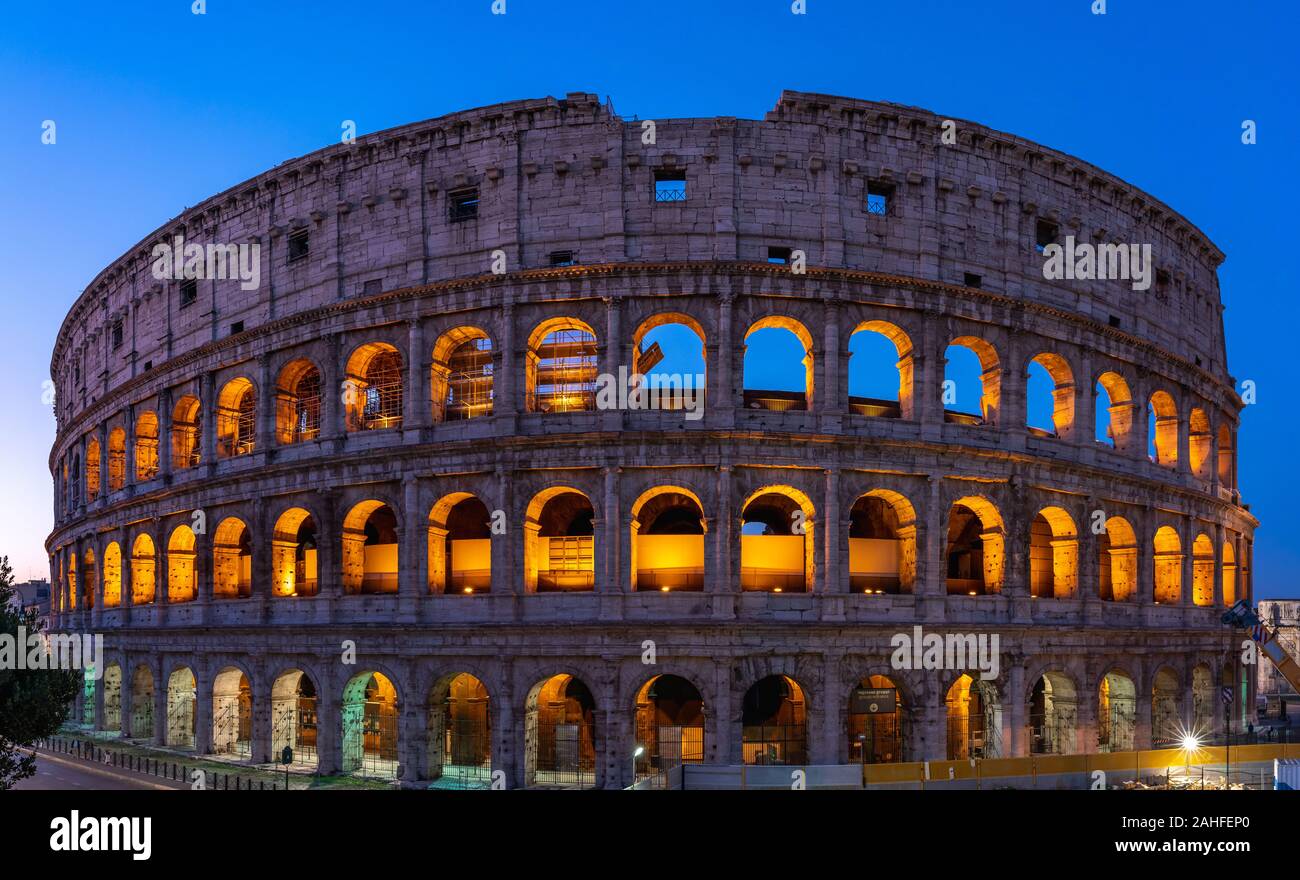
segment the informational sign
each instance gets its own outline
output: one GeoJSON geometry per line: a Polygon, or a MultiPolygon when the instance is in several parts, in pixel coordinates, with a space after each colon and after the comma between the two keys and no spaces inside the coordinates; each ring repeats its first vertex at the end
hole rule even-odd
{"type": "Polygon", "coordinates": [[[1225,706],[1231,706],[1234,698],[1234,690],[1232,686],[1223,686],[1221,689],[1221,697],[1225,706]]]}
{"type": "Polygon", "coordinates": [[[850,714],[892,714],[896,708],[896,690],[892,688],[879,688],[859,687],[854,690],[850,703],[850,714]]]}

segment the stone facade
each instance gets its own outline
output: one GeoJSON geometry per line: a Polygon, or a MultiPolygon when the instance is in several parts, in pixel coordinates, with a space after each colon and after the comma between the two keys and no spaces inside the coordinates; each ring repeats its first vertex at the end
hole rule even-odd
{"type": "Polygon", "coordinates": [[[1121,674],[1134,688],[1133,745],[1153,742],[1153,696],[1167,681],[1184,722],[1201,714],[1194,681],[1219,683],[1228,658],[1218,616],[1232,598],[1251,598],[1252,517],[1239,498],[1235,454],[1240,401],[1227,370],[1214,244],[1164,204],[1089,164],[1013,136],[956,120],[956,143],[944,144],[945,119],[915,108],[787,91],[766,119],[660,120],[653,128],[614,116],[589,94],[501,104],[386,131],[293,160],[185,211],[102,272],[68,312],[52,357],[59,431],[49,460],[56,487],[55,528],[48,540],[57,628],[104,632],[121,681],[114,712],[133,735],[168,740],[168,683],[177,668],[194,672],[194,748],[213,749],[214,714],[233,699],[225,669],[243,672],[252,704],[250,760],[270,758],[276,683],[283,670],[302,670],[316,691],[321,769],[345,768],[345,691],[358,671],[380,672],[396,689],[397,773],[412,786],[433,775],[434,712],[452,674],[472,674],[487,690],[492,765],[511,786],[528,784],[536,684],[566,673],[590,689],[595,785],[628,784],[639,691],[657,674],[687,678],[704,702],[703,761],[740,763],[745,694],[765,676],[787,675],[802,691],[809,763],[852,761],[848,695],[868,675],[888,676],[900,694],[904,759],[941,759],[953,753],[950,688],[963,671],[901,671],[890,664],[890,636],[919,624],[936,631],[1000,635],[1000,753],[1025,754],[1041,739],[1031,715],[1049,678],[1076,752],[1097,749],[1102,684],[1121,674]],[[700,422],[657,411],[534,412],[535,336],[558,317],[590,329],[601,374],[634,363],[643,330],[671,319],[697,330],[706,352],[708,406],[700,422]],[[698,499],[704,522],[703,589],[683,592],[634,590],[634,501],[666,485],[698,499]],[[535,499],[560,486],[586,496],[594,515],[591,590],[539,593],[528,576],[535,499]],[[740,513],[765,491],[787,493],[807,515],[805,591],[742,590],[740,513]],[[504,515],[505,533],[492,536],[490,589],[459,595],[438,580],[438,508],[465,493],[504,515]],[[809,367],[803,409],[746,406],[744,340],[765,325],[792,329],[805,344],[809,367]],[[1095,243],[1150,242],[1158,272],[1150,290],[1136,293],[1127,281],[1044,281],[1043,235],[1095,243]],[[898,588],[873,594],[851,589],[849,511],[868,493],[891,506],[902,560],[898,588]],[[199,244],[259,244],[260,286],[244,291],[237,280],[157,280],[151,249],[178,236],[199,244]],[[898,410],[882,418],[848,396],[849,339],[856,331],[882,332],[898,349],[898,410]],[[446,350],[470,330],[492,343],[492,414],[445,420],[446,350]],[[401,358],[400,415],[390,427],[357,431],[346,398],[357,360],[383,349],[401,358]],[[369,501],[391,510],[398,563],[393,590],[359,593],[356,566],[369,501]],[[284,515],[305,510],[315,524],[316,594],[277,595],[284,515]],[[983,547],[980,596],[953,590],[946,539],[955,503],[978,516],[983,547]],[[984,369],[981,418],[946,415],[941,395],[948,344],[971,348],[984,369]],[[282,416],[287,374],[304,362],[320,371],[319,432],[297,442],[282,416]],[[1027,370],[1036,361],[1054,380],[1054,432],[1027,430],[1027,370]],[[1042,514],[1051,528],[1047,593],[1033,587],[1031,529],[1042,514]],[[1097,388],[1107,390],[1113,445],[1094,441],[1097,388]],[[250,387],[254,409],[238,446],[239,409],[223,396],[250,387]],[[685,200],[656,202],[656,175],[685,181],[685,200]],[[154,705],[133,711],[132,683],[147,669],[154,705]],[[768,261],[786,248],[806,254],[807,272],[768,261]],[[243,593],[233,572],[244,538],[252,569],[243,593]],[[360,653],[356,667],[339,664],[340,645],[352,640],[360,653]],[[1147,401],[1154,407],[1156,457],[1148,457],[1147,401]],[[225,542],[218,527],[231,519],[247,530],[225,542]]]}

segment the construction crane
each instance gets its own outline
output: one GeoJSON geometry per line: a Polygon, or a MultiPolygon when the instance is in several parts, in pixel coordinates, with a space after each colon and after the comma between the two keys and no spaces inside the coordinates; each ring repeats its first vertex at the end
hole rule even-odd
{"type": "Polygon", "coordinates": [[[1221,616],[1222,623],[1247,630],[1263,652],[1297,693],[1300,693],[1300,666],[1275,637],[1276,633],[1263,623],[1245,600],[1239,600],[1221,616]]]}

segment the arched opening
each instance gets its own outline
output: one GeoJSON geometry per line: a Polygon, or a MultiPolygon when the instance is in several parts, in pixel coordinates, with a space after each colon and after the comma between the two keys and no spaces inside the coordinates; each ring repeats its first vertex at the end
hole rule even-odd
{"type": "Polygon", "coordinates": [[[859,497],[849,512],[849,570],[851,591],[867,594],[885,594],[912,593],[915,585],[917,562],[915,509],[904,496],[891,490],[875,489],[859,497]]]}
{"type": "Polygon", "coordinates": [[[1215,689],[1212,670],[1204,665],[1198,665],[1192,671],[1192,733],[1200,737],[1208,735],[1213,729],[1216,709],[1215,704],[1215,689]]]}
{"type": "Polygon", "coordinates": [[[697,496],[689,490],[678,486],[661,486],[644,492],[633,504],[631,524],[631,554],[632,588],[637,591],[698,592],[703,590],[704,576],[704,538],[706,530],[701,505],[697,496]]]}
{"type": "Polygon", "coordinates": [[[971,425],[996,425],[1000,404],[1001,369],[999,359],[993,346],[979,337],[961,336],[952,340],[945,352],[943,394],[942,398],[946,422],[971,425]]]}
{"type": "Polygon", "coordinates": [[[1214,595],[1215,563],[1213,542],[1206,534],[1202,533],[1196,536],[1193,543],[1193,603],[1197,606],[1207,607],[1214,605],[1214,595]]]}
{"type": "Polygon", "coordinates": [[[470,594],[491,592],[491,514],[483,500],[467,493],[455,493],[442,498],[430,511],[428,527],[428,585],[431,593],[453,593],[470,594]]]}
{"type": "Polygon", "coordinates": [[[195,748],[196,724],[195,704],[196,698],[196,681],[192,670],[187,667],[180,667],[172,672],[168,679],[167,698],[167,714],[165,744],[170,747],[190,749],[195,748]]]}
{"type": "Polygon", "coordinates": [[[131,573],[132,605],[142,605],[154,602],[156,585],[156,549],[152,538],[146,533],[138,534],[133,543],[130,563],[131,573]]]}
{"type": "Polygon", "coordinates": [[[1230,608],[1237,600],[1237,570],[1235,546],[1233,539],[1229,538],[1223,542],[1222,551],[1222,586],[1224,607],[1230,608]]]}
{"type": "Polygon", "coordinates": [[[316,524],[311,514],[303,508],[293,507],[281,513],[275,524],[271,544],[273,589],[273,596],[315,596],[318,589],[318,540],[316,524]]]}
{"type": "Polygon", "coordinates": [[[315,440],[319,437],[321,424],[322,378],[320,371],[313,362],[305,358],[298,358],[288,363],[281,371],[276,384],[275,410],[277,444],[288,445],[315,440]]]}
{"type": "Polygon", "coordinates": [[[947,569],[946,586],[948,594],[976,596],[1000,593],[1003,581],[1005,540],[1002,520],[996,506],[981,497],[969,496],[955,501],[949,511],[946,555],[947,569]]]}
{"type": "Polygon", "coordinates": [[[1118,516],[1113,516],[1106,520],[1104,532],[1098,536],[1099,570],[1099,597],[1105,601],[1127,602],[1136,599],[1138,574],[1137,555],[1137,543],[1134,530],[1127,520],[1118,516]]]}
{"type": "Polygon", "coordinates": [[[595,396],[598,356],[598,340],[592,328],[577,319],[563,317],[550,319],[538,325],[530,336],[526,361],[526,404],[528,413],[558,413],[596,410],[595,396]]]}
{"type": "Polygon", "coordinates": [[[494,380],[493,348],[491,338],[480,328],[465,326],[448,331],[440,336],[433,349],[431,369],[431,397],[435,422],[466,420],[493,414],[494,380]]]}
{"type": "Polygon", "coordinates": [[[1131,447],[1134,409],[1131,392],[1127,382],[1115,371],[1106,371],[1099,376],[1095,387],[1096,395],[1095,420],[1095,438],[1098,442],[1105,443],[1120,451],[1126,451],[1131,447]]]}
{"type": "Polygon", "coordinates": [[[704,761],[705,708],[702,696],[693,684],[680,676],[665,674],[650,679],[638,691],[635,704],[635,724],[636,746],[644,751],[634,757],[637,779],[665,772],[684,763],[700,763],[704,761]]]}
{"type": "Polygon", "coordinates": [[[396,778],[398,769],[399,710],[397,691],[391,681],[383,673],[367,671],[355,675],[345,687],[341,708],[342,744],[342,769],[345,774],[354,774],[390,779],[396,778]]]}
{"type": "Polygon", "coordinates": [[[135,478],[137,482],[145,482],[156,477],[159,467],[159,425],[157,413],[150,411],[144,411],[137,417],[135,427],[135,441],[134,456],[136,473],[135,478]]]}
{"type": "Polygon", "coordinates": [[[557,674],[536,684],[530,689],[526,702],[525,731],[525,784],[532,787],[590,788],[596,784],[595,702],[590,690],[582,681],[568,674],[557,674]]]}
{"type": "Polygon", "coordinates": [[[801,411],[811,409],[814,389],[814,349],[811,335],[802,323],[788,317],[770,316],[753,323],[745,333],[744,342],[742,390],[744,408],[774,411],[801,411]]]}
{"type": "Polygon", "coordinates": [[[867,321],[858,325],[849,336],[848,390],[850,411],[857,415],[909,419],[914,418],[914,367],[912,341],[902,329],[886,321],[867,321]]]}
{"type": "Polygon", "coordinates": [[[398,428],[403,425],[403,399],[402,356],[395,347],[386,343],[374,342],[357,347],[347,362],[343,393],[346,430],[350,432],[398,428]]]}
{"type": "Polygon", "coordinates": [[[661,313],[643,321],[633,335],[632,374],[644,376],[643,387],[654,390],[655,407],[662,410],[681,410],[688,409],[702,413],[707,381],[705,335],[702,326],[691,317],[680,313],[661,313]]]}
{"type": "Polygon", "coordinates": [[[1037,355],[1029,362],[1027,388],[1027,426],[1033,434],[1071,440],[1075,421],[1075,389],[1073,375],[1067,361],[1059,355],[1045,352],[1037,355]]]}
{"type": "Polygon", "coordinates": [[[995,686],[990,682],[962,673],[948,689],[945,699],[947,726],[947,759],[952,760],[968,760],[972,758],[993,758],[1002,756],[1002,710],[995,686]]]}
{"type": "Polygon", "coordinates": [[[173,604],[195,600],[197,593],[196,554],[196,541],[194,533],[188,525],[183,524],[176,527],[170,535],[167,554],[168,572],[168,602],[173,604]]]}
{"type": "Polygon", "coordinates": [[[1183,556],[1180,539],[1176,531],[1171,526],[1161,526],[1154,535],[1154,601],[1158,604],[1178,604],[1181,600],[1181,576],[1183,556]]]}
{"type": "Polygon", "coordinates": [[[214,753],[230,755],[244,759],[250,758],[252,753],[252,692],[246,675],[237,667],[227,667],[216,675],[213,686],[212,747],[214,753]]]}
{"type": "Polygon", "coordinates": [[[1076,752],[1077,693],[1073,682],[1061,672],[1045,672],[1037,681],[1030,695],[1029,718],[1029,746],[1031,754],[1071,754],[1076,752]]]}
{"type": "Polygon", "coordinates": [[[126,433],[123,427],[119,426],[113,428],[108,434],[108,484],[110,493],[121,490],[125,485],[126,467],[125,459],[126,443],[126,433]]]}
{"type": "Polygon", "coordinates": [[[173,412],[171,429],[172,447],[171,466],[176,469],[186,469],[198,466],[201,460],[201,412],[199,399],[192,395],[184,395],[176,402],[173,412]]]}
{"type": "Polygon", "coordinates": [[[123,676],[121,666],[115,663],[106,667],[103,680],[104,692],[103,717],[103,730],[120,733],[122,729],[122,690],[123,676]]]}
{"type": "Polygon", "coordinates": [[[93,548],[87,548],[84,552],[82,557],[83,569],[81,578],[83,607],[87,610],[93,609],[95,604],[95,590],[97,583],[97,574],[96,557],[93,548]]]}
{"type": "Polygon", "coordinates": [[[867,764],[898,763],[904,760],[905,733],[903,724],[905,709],[901,693],[889,677],[873,675],[861,680],[850,693],[847,716],[848,752],[850,762],[867,764]]]}
{"type": "Polygon", "coordinates": [[[228,516],[219,523],[213,536],[213,594],[215,598],[247,598],[251,596],[252,554],[250,531],[241,520],[228,516]]]}
{"type": "Polygon", "coordinates": [[[772,487],[755,492],[742,508],[740,569],[742,590],[778,593],[786,592],[805,593],[812,582],[813,548],[813,507],[807,496],[791,487],[772,487]]]}
{"type": "Polygon", "coordinates": [[[525,519],[525,578],[528,592],[557,592],[590,591],[594,589],[594,510],[588,498],[579,491],[562,487],[554,487],[537,494],[529,505],[525,519]]]}
{"type": "Polygon", "coordinates": [[[1225,488],[1231,490],[1235,484],[1233,472],[1233,434],[1227,424],[1221,424],[1218,431],[1218,457],[1217,466],[1219,482],[1225,488]]]}
{"type": "Polygon", "coordinates": [[[745,693],[742,704],[742,762],[748,765],[804,765],[808,761],[806,724],[807,706],[803,690],[795,680],[785,675],[770,675],[756,682],[745,693]]]}
{"type": "Polygon", "coordinates": [[[355,505],[344,518],[342,540],[342,575],[344,592],[350,594],[392,594],[398,591],[399,555],[399,543],[396,515],[388,505],[379,500],[366,500],[355,505]]]}
{"type": "Polygon", "coordinates": [[[299,669],[291,669],[280,674],[272,685],[271,704],[272,734],[272,758],[278,761],[285,747],[293,748],[293,764],[314,768],[317,764],[317,738],[318,732],[317,691],[311,678],[299,669]]]}
{"type": "Polygon", "coordinates": [[[1189,421],[1189,463],[1192,473],[1199,478],[1206,480],[1210,478],[1212,439],[1209,418],[1201,407],[1193,407],[1190,412],[1189,421]]]}
{"type": "Polygon", "coordinates": [[[130,735],[137,739],[151,739],[154,734],[154,677],[149,667],[141,665],[134,670],[132,677],[130,735]]]}
{"type": "Polygon", "coordinates": [[[1176,466],[1178,454],[1178,417],[1176,405],[1171,395],[1164,391],[1156,391],[1151,396],[1148,409],[1148,431],[1149,443],[1148,454],[1151,461],[1165,467],[1176,466]]]}
{"type": "Polygon", "coordinates": [[[1078,538],[1074,520],[1064,509],[1057,507],[1045,507],[1037,514],[1031,524],[1030,535],[1030,565],[1031,597],[1067,599],[1076,597],[1078,581],[1078,538]]]}
{"type": "Polygon", "coordinates": [[[255,448],[256,422],[256,390],[249,379],[241,377],[229,381],[221,390],[217,398],[216,428],[217,436],[217,457],[223,459],[251,453],[255,448]]]}
{"type": "Polygon", "coordinates": [[[1134,737],[1136,722],[1136,692],[1132,679],[1123,673],[1112,671],[1103,676],[1099,689],[1098,734],[1098,751],[1102,753],[1132,751],[1134,747],[1134,737]]]}
{"type": "Polygon", "coordinates": [[[435,781],[432,788],[488,788],[491,781],[491,735],[489,694],[484,684],[472,674],[460,673],[444,677],[435,684],[430,697],[428,727],[428,777],[435,781]]]}
{"type": "Polygon", "coordinates": [[[110,542],[105,548],[102,562],[103,578],[103,603],[105,608],[119,607],[121,603],[122,577],[122,557],[120,545],[116,542],[110,542]]]}
{"type": "Polygon", "coordinates": [[[1152,700],[1152,725],[1153,747],[1158,748],[1168,748],[1180,746],[1183,735],[1183,727],[1180,706],[1180,693],[1178,677],[1169,669],[1163,668],[1156,673],[1153,681],[1152,700]]]}
{"type": "Polygon", "coordinates": [[[87,500],[92,500],[98,497],[101,487],[101,474],[100,470],[101,448],[98,439],[92,437],[87,441],[86,446],[85,491],[87,500]]]}

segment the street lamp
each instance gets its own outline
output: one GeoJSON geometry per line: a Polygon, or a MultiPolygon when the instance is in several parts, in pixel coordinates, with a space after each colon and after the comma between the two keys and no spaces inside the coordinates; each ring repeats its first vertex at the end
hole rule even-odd
{"type": "Polygon", "coordinates": [[[635,785],[636,779],[636,767],[637,759],[646,751],[642,745],[638,744],[635,749],[632,755],[632,784],[635,785]]]}

